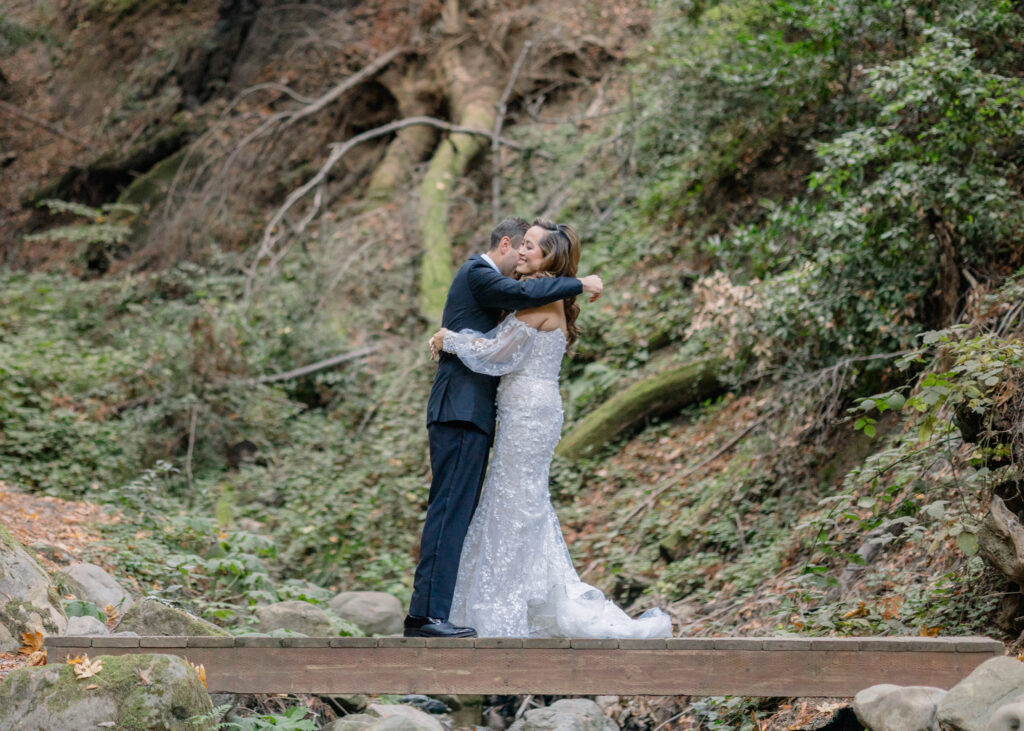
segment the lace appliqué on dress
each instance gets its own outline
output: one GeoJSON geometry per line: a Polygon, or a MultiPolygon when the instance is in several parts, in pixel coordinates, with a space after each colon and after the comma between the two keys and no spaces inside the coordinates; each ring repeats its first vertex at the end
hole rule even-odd
{"type": "Polygon", "coordinates": [[[443,344],[444,351],[457,355],[468,368],[476,372],[494,376],[503,375],[519,368],[529,353],[538,331],[513,315],[506,318],[496,328],[485,334],[470,330],[446,333],[443,344]]]}
{"type": "Polygon", "coordinates": [[[450,618],[454,624],[474,627],[480,636],[542,637],[643,638],[672,636],[669,616],[656,608],[633,620],[595,588],[580,581],[572,564],[549,493],[549,471],[554,449],[560,438],[563,416],[558,376],[566,342],[562,330],[538,331],[511,314],[488,335],[467,331],[446,334],[443,350],[457,354],[471,370],[502,376],[497,393],[498,421],[490,467],[481,498],[464,543],[450,618]]]}

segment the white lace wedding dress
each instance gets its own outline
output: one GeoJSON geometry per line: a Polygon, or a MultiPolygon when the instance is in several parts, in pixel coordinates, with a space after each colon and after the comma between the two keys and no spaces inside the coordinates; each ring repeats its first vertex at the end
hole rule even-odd
{"type": "Polygon", "coordinates": [[[456,625],[474,627],[481,637],[655,638],[672,636],[670,617],[656,608],[633,620],[595,588],[580,581],[570,558],[549,493],[549,467],[560,434],[563,418],[558,378],[566,341],[562,330],[539,331],[511,314],[490,333],[449,332],[444,339],[444,350],[455,354],[473,371],[502,376],[497,393],[497,429],[488,475],[464,544],[449,620],[456,625]]]}

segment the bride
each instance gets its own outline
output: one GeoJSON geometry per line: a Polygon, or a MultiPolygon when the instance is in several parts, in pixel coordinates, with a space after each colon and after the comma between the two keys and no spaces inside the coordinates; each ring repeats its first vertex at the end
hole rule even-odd
{"type": "MultiPolygon", "coordinates": [[[[490,469],[463,547],[450,617],[452,624],[476,627],[479,636],[618,638],[671,637],[671,618],[659,609],[649,610],[634,620],[593,587],[581,582],[572,564],[549,494],[549,467],[564,421],[558,379],[562,356],[579,334],[575,321],[580,309],[573,298],[510,314],[491,333],[439,331],[430,339],[432,353],[440,349],[458,356],[467,367],[481,373],[501,376],[497,397],[497,429],[490,469]]],[[[525,234],[516,269],[518,277],[575,276],[580,256],[580,238],[570,226],[537,220],[525,234]]]]}

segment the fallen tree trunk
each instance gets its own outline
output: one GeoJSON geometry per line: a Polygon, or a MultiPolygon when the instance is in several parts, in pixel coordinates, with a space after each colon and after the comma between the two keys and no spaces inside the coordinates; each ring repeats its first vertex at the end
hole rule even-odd
{"type": "Polygon", "coordinates": [[[649,377],[635,383],[614,396],[574,427],[559,443],[557,453],[570,459],[577,459],[593,453],[613,440],[637,429],[648,419],[675,413],[688,406],[718,395],[725,389],[718,377],[721,360],[710,356],[649,377]]]}

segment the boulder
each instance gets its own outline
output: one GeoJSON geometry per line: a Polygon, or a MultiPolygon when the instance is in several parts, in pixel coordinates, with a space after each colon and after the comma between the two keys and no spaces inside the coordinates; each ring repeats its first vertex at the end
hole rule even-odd
{"type": "Polygon", "coordinates": [[[278,628],[266,633],[258,633],[270,637],[308,637],[310,636],[304,633],[282,628],[278,628]]]}
{"type": "Polygon", "coordinates": [[[105,636],[110,633],[105,624],[95,617],[89,616],[76,616],[69,618],[67,626],[65,630],[65,636],[95,636],[100,635],[105,636]]]}
{"type": "Polygon", "coordinates": [[[58,593],[48,574],[33,556],[0,524],[0,652],[17,652],[22,643],[21,632],[41,632],[48,635],[62,635],[68,623],[58,593]]]}
{"type": "Polygon", "coordinates": [[[194,616],[182,610],[172,607],[153,597],[146,597],[135,603],[122,617],[115,629],[117,634],[124,632],[134,632],[141,636],[229,636],[228,632],[211,623],[194,616]]]}
{"type": "Polygon", "coordinates": [[[360,591],[342,592],[331,599],[328,606],[332,612],[354,624],[367,635],[393,635],[402,633],[405,613],[401,603],[395,596],[382,592],[360,591]]]}
{"type": "Polygon", "coordinates": [[[256,613],[259,632],[271,632],[275,630],[288,630],[311,637],[323,637],[332,635],[330,618],[326,611],[305,601],[294,600],[256,607],[256,613]]]}
{"type": "Polygon", "coordinates": [[[451,706],[439,699],[424,695],[417,694],[403,695],[398,699],[398,703],[411,706],[432,715],[442,715],[450,713],[453,709],[451,706]]]}
{"type": "Polygon", "coordinates": [[[904,687],[888,684],[870,686],[855,695],[853,706],[857,719],[870,731],[940,731],[936,716],[938,706],[946,695],[946,691],[939,688],[924,686],[914,686],[904,687]]]}
{"type": "Polygon", "coordinates": [[[124,612],[132,603],[131,597],[113,577],[99,566],[89,563],[76,563],[58,573],[58,580],[79,599],[91,602],[103,611],[108,606],[112,606],[120,612],[124,612]]]}
{"type": "Polygon", "coordinates": [[[139,731],[191,731],[217,728],[211,716],[213,708],[210,698],[194,669],[185,660],[173,655],[138,654],[90,658],[103,660],[103,668],[90,678],[76,679],[73,666],[64,663],[14,670],[0,686],[0,728],[24,731],[50,731],[54,729],[81,729],[112,728],[139,731]]]}
{"type": "Polygon", "coordinates": [[[36,555],[54,563],[66,565],[74,563],[74,557],[60,546],[40,541],[32,543],[28,546],[36,555]]]}
{"type": "Polygon", "coordinates": [[[324,727],[324,731],[360,731],[371,728],[381,720],[379,716],[361,713],[359,714],[351,714],[338,719],[328,726],[324,727]]]}
{"type": "Polygon", "coordinates": [[[986,731],[1017,731],[1024,728],[1024,702],[1017,702],[1001,706],[993,715],[991,720],[986,731]]]}
{"type": "Polygon", "coordinates": [[[440,722],[430,715],[411,706],[400,705],[371,704],[365,713],[349,715],[335,721],[323,730],[327,731],[445,731],[440,722]]]}
{"type": "Polygon", "coordinates": [[[344,712],[350,714],[359,713],[367,708],[369,701],[366,695],[358,694],[338,694],[340,695],[323,696],[334,705],[341,708],[344,712]]]}
{"type": "Polygon", "coordinates": [[[444,731],[444,728],[439,721],[428,713],[408,705],[370,704],[369,709],[370,713],[379,716],[381,720],[372,727],[375,731],[444,731]]]}
{"type": "Polygon", "coordinates": [[[615,722],[604,715],[600,708],[594,701],[587,699],[562,699],[547,707],[529,710],[524,716],[511,726],[511,731],[617,731],[618,727],[615,722]]]}
{"type": "Polygon", "coordinates": [[[1012,657],[997,657],[986,661],[979,666],[966,678],[951,689],[939,705],[937,714],[938,720],[943,728],[955,731],[988,731],[1004,707],[1024,702],[1024,664],[1012,657]]]}

